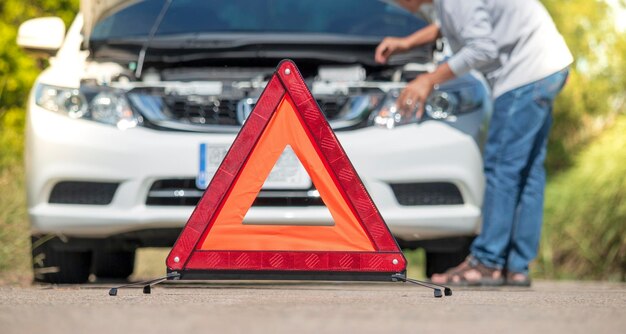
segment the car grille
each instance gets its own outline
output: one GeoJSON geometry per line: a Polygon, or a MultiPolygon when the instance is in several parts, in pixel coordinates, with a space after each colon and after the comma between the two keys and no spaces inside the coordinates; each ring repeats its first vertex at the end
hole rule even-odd
{"type": "Polygon", "coordinates": [[[424,206],[447,205],[459,205],[464,203],[462,196],[457,186],[451,183],[441,182],[434,182],[430,183],[412,183],[390,184],[396,198],[399,204],[405,206],[424,206]]]}
{"type": "Polygon", "coordinates": [[[175,95],[168,95],[164,98],[164,102],[167,106],[173,120],[186,123],[208,125],[239,125],[237,118],[237,100],[219,99],[212,97],[191,97],[175,95]]]}
{"type": "Polygon", "coordinates": [[[52,190],[49,199],[49,203],[54,204],[68,204],[91,205],[107,205],[111,203],[119,184],[117,183],[91,182],[65,181],[56,184],[52,190]]]}
{"type": "MultiPolygon", "coordinates": [[[[198,125],[222,125],[239,126],[240,123],[237,117],[237,106],[240,100],[232,99],[219,99],[215,97],[192,97],[176,95],[168,95],[164,97],[164,102],[170,114],[172,120],[184,123],[198,125]]],[[[328,120],[333,120],[338,119],[341,111],[348,101],[348,97],[344,96],[329,96],[316,100],[328,120]]],[[[254,108],[254,103],[249,106],[254,108]]]]}
{"type": "MultiPolygon", "coordinates": [[[[204,192],[195,186],[195,180],[192,178],[184,179],[164,179],[155,181],[150,188],[146,202],[146,205],[153,206],[196,206],[204,192]]],[[[304,190],[261,190],[252,206],[265,207],[292,207],[315,206],[323,206],[324,204],[314,188],[304,190]]]]}

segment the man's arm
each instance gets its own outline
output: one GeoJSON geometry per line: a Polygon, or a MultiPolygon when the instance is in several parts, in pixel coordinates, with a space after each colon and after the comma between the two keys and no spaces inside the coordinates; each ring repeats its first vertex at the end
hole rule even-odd
{"type": "Polygon", "coordinates": [[[378,46],[375,53],[375,61],[382,64],[386,63],[390,56],[396,53],[405,52],[413,48],[436,40],[439,35],[439,27],[435,24],[431,24],[405,37],[386,37],[378,46]]]}
{"type": "Polygon", "coordinates": [[[417,116],[422,117],[424,105],[435,84],[439,84],[463,75],[473,69],[478,68],[496,61],[498,56],[497,46],[492,36],[492,28],[490,15],[482,0],[459,0],[455,1],[451,0],[445,3],[448,7],[444,9],[447,13],[446,17],[453,19],[452,24],[458,36],[462,41],[464,46],[446,62],[438,66],[435,72],[421,75],[409,83],[398,99],[398,107],[404,110],[413,110],[418,105],[417,116]]]}
{"type": "Polygon", "coordinates": [[[468,72],[472,69],[480,68],[497,60],[498,54],[497,44],[493,38],[493,30],[490,15],[482,0],[459,0],[447,2],[444,10],[449,11],[449,17],[453,18],[452,25],[457,32],[457,36],[463,42],[463,47],[451,57],[448,61],[451,71],[458,77],[468,72]]]}

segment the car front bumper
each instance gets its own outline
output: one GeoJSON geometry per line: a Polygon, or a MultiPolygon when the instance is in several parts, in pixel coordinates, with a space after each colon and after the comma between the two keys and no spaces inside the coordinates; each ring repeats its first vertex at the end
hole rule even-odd
{"type": "MultiPolygon", "coordinates": [[[[198,172],[198,148],[201,143],[228,145],[234,140],[235,134],[196,133],[159,131],[140,127],[123,130],[86,120],[75,120],[40,108],[31,101],[27,129],[26,161],[27,165],[28,210],[33,234],[56,233],[79,237],[102,238],[130,231],[159,228],[174,228],[183,226],[193,210],[193,206],[147,206],[146,199],[153,181],[169,178],[193,178],[198,172]],[[107,205],[50,204],[49,198],[54,185],[61,181],[115,182],[119,184],[111,203],[107,205]]],[[[393,234],[404,241],[476,234],[480,226],[480,211],[484,184],[480,149],[471,137],[441,122],[430,121],[417,125],[407,125],[391,130],[372,128],[338,132],[337,136],[393,234]],[[408,206],[399,204],[389,183],[448,182],[457,186],[463,198],[463,204],[455,205],[408,206]]],[[[326,207],[303,207],[252,207],[246,217],[248,223],[300,224],[325,224],[332,219],[326,207]]]]}

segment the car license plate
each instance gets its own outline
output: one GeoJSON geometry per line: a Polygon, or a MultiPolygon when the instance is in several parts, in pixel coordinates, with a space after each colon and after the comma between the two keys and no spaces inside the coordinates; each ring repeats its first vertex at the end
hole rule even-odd
{"type": "MultiPolygon", "coordinates": [[[[263,186],[264,189],[307,189],[311,187],[311,180],[306,170],[303,166],[290,146],[287,146],[270,173],[263,186]]],[[[199,153],[199,171],[196,180],[196,186],[200,189],[206,189],[209,183],[228,151],[229,146],[221,145],[212,145],[201,143],[199,153]]]]}

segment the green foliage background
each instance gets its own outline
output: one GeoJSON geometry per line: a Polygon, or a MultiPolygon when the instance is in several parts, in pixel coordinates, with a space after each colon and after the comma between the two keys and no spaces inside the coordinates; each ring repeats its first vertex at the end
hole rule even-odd
{"type": "Polygon", "coordinates": [[[25,108],[29,92],[35,79],[45,64],[29,56],[15,44],[18,26],[27,19],[44,16],[60,16],[68,27],[78,10],[78,0],[0,0],[0,77],[0,282],[28,282],[30,275],[30,247],[29,230],[26,211],[22,153],[24,141],[25,108]]]}
{"type": "MultiPolygon", "coordinates": [[[[534,267],[536,276],[551,278],[566,278],[626,280],[626,127],[625,105],[626,97],[626,33],[615,31],[613,12],[604,0],[543,0],[569,45],[576,59],[567,86],[555,105],[555,120],[550,142],[547,163],[550,176],[547,190],[544,232],[540,255],[534,267]]],[[[60,16],[68,27],[78,8],[78,0],[1,0],[0,5],[0,114],[0,281],[24,282],[29,276],[29,245],[22,161],[23,133],[26,101],[33,82],[45,64],[25,54],[15,43],[18,25],[27,19],[43,16],[60,16]]]]}

